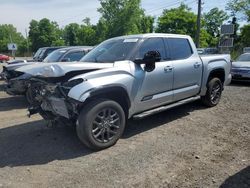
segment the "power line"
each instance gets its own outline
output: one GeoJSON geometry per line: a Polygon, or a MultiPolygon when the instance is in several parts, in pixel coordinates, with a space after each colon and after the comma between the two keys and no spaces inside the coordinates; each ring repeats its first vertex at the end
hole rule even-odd
{"type": "Polygon", "coordinates": [[[155,12],[156,11],[170,7],[171,7],[178,4],[182,2],[183,1],[177,1],[176,3],[176,1],[173,3],[165,4],[165,5],[155,9],[155,8],[150,10],[146,10],[147,13],[155,12]]]}
{"type": "MultiPolygon", "coordinates": [[[[194,1],[186,2],[186,3],[190,4],[189,5],[194,3],[198,0],[192,0],[194,1]]],[[[174,6],[176,5],[172,5],[172,6],[165,7],[164,9],[173,7],[174,6]]],[[[158,16],[162,14],[162,11],[161,13],[154,15],[157,16],[158,16]]]]}
{"type": "MultiPolygon", "coordinates": [[[[188,1],[186,0],[178,0],[180,1],[176,1],[170,2],[166,4],[164,2],[164,6],[162,6],[163,4],[163,2],[160,6],[160,7],[147,10],[145,10],[146,13],[150,13],[163,9],[169,8],[179,4],[182,2],[188,1]]],[[[66,18],[62,20],[57,21],[57,23],[63,23],[69,20],[85,15],[88,13],[89,13],[92,11],[88,11],[86,12],[72,16],[68,18],[66,18]]],[[[99,18],[95,16],[93,16],[88,18],[93,19],[99,18]]],[[[87,15],[86,17],[88,17],[87,15]]]]}

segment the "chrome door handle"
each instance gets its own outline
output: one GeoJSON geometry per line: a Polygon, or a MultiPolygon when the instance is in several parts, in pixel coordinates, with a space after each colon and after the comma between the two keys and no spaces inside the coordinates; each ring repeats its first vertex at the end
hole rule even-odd
{"type": "Polygon", "coordinates": [[[172,72],[173,68],[172,66],[167,66],[164,68],[164,72],[172,72]]]}
{"type": "Polygon", "coordinates": [[[201,63],[197,62],[194,64],[194,68],[199,68],[201,65],[201,63]]]}

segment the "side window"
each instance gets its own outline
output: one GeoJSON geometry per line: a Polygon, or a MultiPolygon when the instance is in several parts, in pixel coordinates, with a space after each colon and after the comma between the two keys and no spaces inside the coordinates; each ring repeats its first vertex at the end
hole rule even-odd
{"type": "Polygon", "coordinates": [[[67,54],[62,58],[65,59],[69,59],[69,61],[79,61],[85,54],[85,52],[81,51],[77,52],[71,52],[67,54]]]}
{"type": "Polygon", "coordinates": [[[167,43],[170,51],[171,57],[172,60],[176,60],[185,59],[191,56],[193,52],[190,45],[188,40],[187,39],[177,38],[167,38],[163,40],[165,40],[165,43],[167,43]]]}
{"type": "Polygon", "coordinates": [[[156,51],[160,52],[162,60],[163,58],[164,60],[166,56],[165,53],[165,48],[164,43],[162,38],[150,38],[148,39],[147,39],[142,43],[137,52],[135,58],[143,59],[142,58],[144,57],[145,53],[147,53],[149,51],[156,51]]]}

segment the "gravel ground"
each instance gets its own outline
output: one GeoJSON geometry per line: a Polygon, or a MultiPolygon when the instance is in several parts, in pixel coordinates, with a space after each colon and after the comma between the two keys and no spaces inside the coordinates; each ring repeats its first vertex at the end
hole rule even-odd
{"type": "Polygon", "coordinates": [[[213,108],[204,108],[198,101],[140,120],[130,120],[127,125],[125,133],[115,146],[99,152],[92,152],[83,146],[77,138],[74,128],[61,125],[54,128],[47,128],[44,121],[37,114],[31,118],[26,117],[26,110],[27,104],[23,96],[11,97],[4,92],[3,82],[0,82],[0,187],[16,187],[20,188],[35,187],[151,187],[188,187],[192,188],[199,187],[220,187],[224,188],[231,187],[250,187],[250,88],[250,84],[237,83],[226,87],[220,104],[213,108]]]}

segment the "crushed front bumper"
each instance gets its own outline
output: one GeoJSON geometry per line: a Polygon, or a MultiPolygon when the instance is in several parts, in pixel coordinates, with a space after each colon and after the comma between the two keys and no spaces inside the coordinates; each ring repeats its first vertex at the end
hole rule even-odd
{"type": "Polygon", "coordinates": [[[51,112],[55,115],[57,116],[61,116],[66,118],[69,119],[70,117],[68,109],[68,105],[70,104],[66,104],[65,99],[63,98],[57,98],[52,96],[52,97],[47,98],[47,100],[44,100],[41,105],[41,108],[42,110],[51,112]]]}

